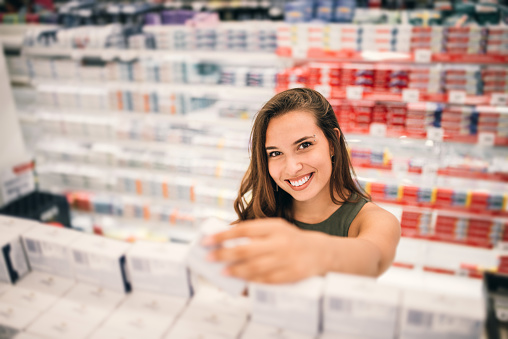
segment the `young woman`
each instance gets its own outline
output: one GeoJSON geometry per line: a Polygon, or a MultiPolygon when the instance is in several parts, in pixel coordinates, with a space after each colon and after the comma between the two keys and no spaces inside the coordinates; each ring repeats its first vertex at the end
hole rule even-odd
{"type": "Polygon", "coordinates": [[[400,225],[393,215],[371,202],[368,196],[357,186],[344,138],[331,105],[322,95],[312,89],[298,88],[279,93],[266,103],[256,116],[251,135],[251,163],[243,179],[235,207],[238,217],[235,227],[204,240],[205,245],[219,245],[227,240],[238,238],[249,238],[248,243],[235,247],[220,247],[211,253],[208,260],[229,262],[225,274],[251,281],[269,283],[285,283],[294,282],[313,275],[323,275],[330,271],[350,273],[377,277],[385,271],[392,263],[400,236],[400,225]]]}

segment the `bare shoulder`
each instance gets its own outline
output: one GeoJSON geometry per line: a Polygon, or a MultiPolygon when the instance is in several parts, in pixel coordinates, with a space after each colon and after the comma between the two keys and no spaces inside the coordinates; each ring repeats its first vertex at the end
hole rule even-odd
{"type": "Polygon", "coordinates": [[[391,213],[375,204],[371,202],[367,202],[363,207],[358,214],[351,224],[349,232],[349,237],[355,237],[359,235],[360,231],[364,232],[365,231],[372,228],[383,229],[389,229],[393,232],[400,232],[400,225],[398,219],[391,213]]]}

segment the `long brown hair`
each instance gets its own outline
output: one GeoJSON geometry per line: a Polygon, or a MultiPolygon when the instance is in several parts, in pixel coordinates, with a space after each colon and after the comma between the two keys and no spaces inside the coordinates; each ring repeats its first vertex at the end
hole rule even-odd
{"type": "Polygon", "coordinates": [[[234,206],[239,221],[258,218],[273,217],[281,217],[293,223],[292,203],[293,199],[288,193],[281,189],[276,190],[276,185],[269,173],[267,156],[265,148],[267,127],[271,119],[296,110],[309,112],[314,115],[317,125],[323,132],[333,150],[334,158],[330,182],[330,195],[333,202],[339,204],[344,201],[352,201],[361,196],[369,200],[371,199],[359,186],[353,177],[356,177],[348,153],[345,140],[332,107],[328,101],[317,91],[306,88],[295,88],[278,93],[263,106],[256,116],[250,138],[251,142],[250,147],[251,159],[249,167],[242,180],[238,195],[235,201],[234,206]],[[339,128],[340,134],[338,138],[335,128],[339,128]],[[341,200],[337,200],[334,191],[341,200]]]}

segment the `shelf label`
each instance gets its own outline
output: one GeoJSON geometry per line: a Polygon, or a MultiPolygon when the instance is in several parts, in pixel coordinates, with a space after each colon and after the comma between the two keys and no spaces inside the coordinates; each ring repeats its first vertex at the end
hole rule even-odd
{"type": "Polygon", "coordinates": [[[346,89],[346,98],[348,99],[355,100],[359,100],[363,98],[363,87],[361,86],[348,86],[346,89]]]}
{"type": "Polygon", "coordinates": [[[400,174],[407,173],[409,169],[409,167],[408,163],[406,159],[392,159],[392,171],[400,174]]]}
{"type": "Polygon", "coordinates": [[[493,106],[508,106],[508,94],[502,93],[493,93],[491,96],[490,105],[493,106]]]}
{"type": "Polygon", "coordinates": [[[450,91],[448,94],[448,102],[454,104],[464,104],[466,100],[466,93],[463,91],[450,91]]]}
{"type": "Polygon", "coordinates": [[[384,137],[386,136],[387,126],[386,124],[378,123],[371,123],[369,127],[369,131],[370,135],[377,137],[384,137]]]}
{"type": "Polygon", "coordinates": [[[78,50],[71,50],[70,55],[71,59],[76,60],[81,60],[82,56],[82,51],[78,50]]]}
{"type": "Polygon", "coordinates": [[[433,163],[429,163],[422,166],[422,175],[423,179],[429,183],[433,183],[432,182],[437,176],[439,167],[437,164],[433,163]]]}
{"type": "Polygon", "coordinates": [[[430,63],[432,59],[432,54],[431,50],[425,49],[416,49],[414,55],[415,62],[422,63],[430,63]]]}
{"type": "Polygon", "coordinates": [[[444,133],[443,129],[441,128],[431,127],[427,129],[427,139],[434,141],[443,141],[444,133]]]}
{"type": "Polygon", "coordinates": [[[292,48],[292,57],[295,58],[299,59],[303,59],[307,58],[307,48],[302,46],[296,46],[292,48]]]}
{"type": "Polygon", "coordinates": [[[14,200],[35,190],[35,184],[32,161],[27,163],[22,164],[11,169],[6,169],[0,172],[0,205],[5,205],[14,200]]]}
{"type": "Polygon", "coordinates": [[[316,85],[314,89],[318,92],[322,94],[325,98],[330,98],[331,92],[331,86],[329,85],[316,85]]]}
{"type": "Polygon", "coordinates": [[[410,103],[415,102],[419,102],[419,99],[420,95],[419,90],[415,89],[403,89],[402,94],[402,100],[405,102],[410,103]]]}
{"type": "Polygon", "coordinates": [[[482,146],[484,146],[491,147],[495,145],[495,137],[496,137],[495,133],[489,132],[481,132],[479,133],[478,134],[478,144],[482,146]]]}
{"type": "Polygon", "coordinates": [[[108,50],[106,49],[101,52],[101,59],[105,61],[111,61],[115,58],[115,54],[112,50],[108,50]]]}

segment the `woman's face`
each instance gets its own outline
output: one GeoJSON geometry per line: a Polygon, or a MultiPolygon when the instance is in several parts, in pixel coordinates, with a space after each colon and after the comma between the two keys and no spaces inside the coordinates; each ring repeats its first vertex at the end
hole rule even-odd
{"type": "Polygon", "coordinates": [[[271,119],[267,128],[265,149],[267,154],[269,174],[279,187],[288,193],[296,200],[302,202],[313,201],[317,199],[330,199],[329,184],[332,171],[331,150],[328,141],[316,122],[312,113],[301,111],[294,111],[271,119]]]}

